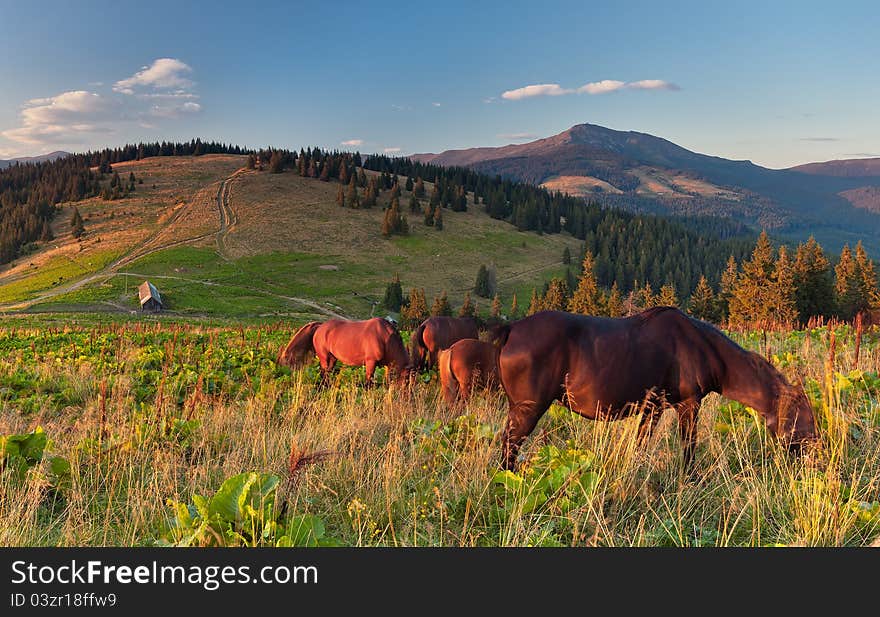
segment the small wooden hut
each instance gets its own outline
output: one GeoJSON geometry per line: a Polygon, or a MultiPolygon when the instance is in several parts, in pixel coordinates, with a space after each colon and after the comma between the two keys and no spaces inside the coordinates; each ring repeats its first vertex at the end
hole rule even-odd
{"type": "Polygon", "coordinates": [[[143,311],[157,312],[163,310],[163,305],[161,297],[156,287],[148,281],[144,281],[138,288],[139,298],[140,304],[143,311]]]}

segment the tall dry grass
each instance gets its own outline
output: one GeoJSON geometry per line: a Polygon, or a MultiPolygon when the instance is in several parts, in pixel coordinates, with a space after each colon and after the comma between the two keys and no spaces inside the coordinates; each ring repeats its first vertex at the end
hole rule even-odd
{"type": "MultiPolygon", "coordinates": [[[[700,416],[698,449],[694,469],[683,470],[674,416],[667,411],[648,444],[636,441],[637,418],[616,422],[592,422],[555,406],[544,418],[524,447],[522,479],[535,484],[545,475],[559,472],[562,483],[535,509],[528,491],[505,494],[496,478],[500,453],[498,438],[507,407],[500,393],[478,394],[462,409],[446,409],[435,383],[421,384],[410,394],[397,388],[364,389],[350,373],[343,373],[332,387],[319,389],[308,371],[290,375],[275,370],[245,371],[240,391],[228,385],[209,393],[204,378],[175,389],[174,357],[194,361],[220,347],[230,356],[252,350],[259,335],[266,365],[283,333],[229,330],[226,337],[200,331],[202,344],[190,342],[194,331],[182,330],[173,347],[164,342],[165,360],[155,392],[147,402],[137,401],[142,338],[121,336],[108,350],[118,361],[115,371],[97,369],[88,352],[76,351],[86,360],[67,363],[40,349],[48,335],[38,329],[17,331],[14,336],[34,339],[33,355],[26,344],[0,362],[0,375],[10,375],[24,363],[35,372],[37,382],[64,384],[74,405],[47,405],[26,415],[6,393],[0,418],[0,434],[20,433],[41,425],[52,440],[46,450],[71,462],[70,485],[54,488],[45,462],[29,471],[22,482],[5,470],[0,477],[0,545],[150,545],[163,536],[170,512],[167,500],[190,502],[194,494],[211,495],[228,476],[251,470],[294,476],[278,494],[290,513],[314,513],[340,543],[361,546],[480,546],[484,545],[673,546],[866,545],[876,541],[880,528],[880,400],[872,385],[880,360],[873,334],[864,338],[858,368],[868,374],[857,384],[851,333],[846,329],[836,340],[835,358],[829,359],[829,338],[821,333],[772,335],[766,344],[775,363],[791,377],[806,381],[822,427],[821,447],[802,457],[791,456],[767,436],[760,419],[714,395],[705,400],[700,416]],[[595,484],[584,489],[564,461],[565,452],[589,458],[595,484]],[[310,465],[296,465],[297,458],[321,452],[310,465]],[[191,422],[191,434],[178,430],[182,422],[191,422]]],[[[743,338],[744,345],[761,349],[763,338],[743,338]]]]}

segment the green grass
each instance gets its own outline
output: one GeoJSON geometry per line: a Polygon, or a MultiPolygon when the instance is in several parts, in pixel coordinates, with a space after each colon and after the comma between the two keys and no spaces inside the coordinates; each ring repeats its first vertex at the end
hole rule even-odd
{"type": "MultiPolygon", "coordinates": [[[[252,325],[160,318],[136,320],[93,317],[14,317],[0,323],[0,435],[26,434],[41,426],[49,439],[43,456],[18,473],[22,462],[10,460],[0,477],[0,545],[148,545],[183,542],[187,525],[175,527],[176,511],[168,503],[194,504],[194,495],[214,495],[227,478],[249,472],[274,475],[282,481],[270,498],[277,506],[270,517],[280,526],[255,537],[237,522],[226,522],[242,535],[195,533],[193,544],[274,545],[302,515],[324,528],[324,540],[355,546],[679,546],[869,545],[880,540],[880,358],[875,334],[866,338],[855,370],[851,329],[838,327],[836,362],[829,370],[827,329],[772,335],[769,341],[771,358],[786,374],[801,376],[820,423],[821,444],[808,455],[794,458],[770,439],[762,422],[741,405],[713,396],[703,401],[695,469],[683,470],[674,418],[667,414],[649,444],[635,440],[637,417],[617,422],[591,422],[554,405],[523,448],[523,466],[515,473],[499,473],[500,435],[507,407],[501,394],[479,392],[463,409],[447,409],[440,401],[436,382],[420,383],[410,395],[393,388],[362,388],[363,369],[344,368],[329,388],[318,388],[315,366],[292,373],[273,362],[295,325],[272,322],[252,325]],[[326,453],[311,465],[290,467],[296,454],[326,453]],[[70,463],[69,475],[56,473],[55,456],[70,463]]],[[[762,348],[760,333],[738,337],[750,349],[762,348]]]]}
{"type": "Polygon", "coordinates": [[[85,258],[80,259],[63,256],[53,259],[45,265],[27,276],[16,281],[0,286],[0,303],[15,302],[31,298],[62,283],[73,281],[101,270],[119,256],[119,252],[114,250],[106,251],[93,251],[85,258]]]}

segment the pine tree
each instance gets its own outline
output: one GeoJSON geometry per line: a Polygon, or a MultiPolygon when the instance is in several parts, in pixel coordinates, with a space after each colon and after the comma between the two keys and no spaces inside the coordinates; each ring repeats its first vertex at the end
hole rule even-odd
{"type": "Polygon", "coordinates": [[[656,300],[656,306],[663,306],[678,307],[679,301],[676,293],[675,286],[671,283],[666,283],[661,287],[656,300]]]}
{"type": "Polygon", "coordinates": [[[494,290],[491,281],[490,270],[482,263],[478,270],[474,287],[474,293],[479,296],[486,298],[492,297],[494,290]]]}
{"type": "Polygon", "coordinates": [[[789,256],[787,247],[783,245],[779,249],[779,255],[776,262],[774,271],[776,300],[770,311],[771,318],[775,323],[792,324],[798,321],[796,298],[794,264],[789,256]]]}
{"type": "Polygon", "coordinates": [[[427,226],[434,226],[434,215],[433,211],[429,205],[427,205],[424,210],[424,224],[427,226]]]}
{"type": "Polygon", "coordinates": [[[852,319],[862,304],[861,293],[862,282],[859,273],[857,264],[848,245],[844,245],[839,260],[835,268],[835,291],[838,309],[840,316],[845,319],[852,319]]]}
{"type": "Polygon", "coordinates": [[[493,299],[490,310],[490,319],[494,321],[500,320],[501,313],[502,309],[502,304],[499,295],[496,293],[493,299]]]}
{"type": "Polygon", "coordinates": [[[568,311],[585,315],[599,315],[603,314],[602,295],[596,279],[594,259],[591,252],[587,251],[584,256],[581,276],[577,284],[577,288],[568,303],[568,311]]]}
{"type": "Polygon", "coordinates": [[[877,277],[874,262],[868,257],[860,239],[857,244],[856,249],[856,262],[859,281],[859,287],[861,303],[858,310],[865,310],[877,305],[878,301],[878,296],[877,277]]]}
{"type": "Polygon", "coordinates": [[[605,301],[605,313],[607,316],[615,318],[623,316],[624,312],[624,306],[616,280],[612,285],[605,301]]]}
{"type": "Polygon", "coordinates": [[[414,193],[415,197],[420,198],[424,198],[426,194],[426,191],[423,180],[420,176],[416,181],[414,188],[414,193]]]}
{"type": "Polygon", "coordinates": [[[476,317],[476,307],[474,303],[471,298],[470,292],[466,292],[463,303],[457,316],[461,318],[466,317],[476,317]]]}
{"type": "Polygon", "coordinates": [[[319,180],[326,182],[330,182],[330,164],[329,159],[325,158],[321,163],[321,170],[319,176],[319,180]]]}
{"type": "Polygon", "coordinates": [[[399,199],[394,197],[385,212],[382,225],[382,232],[383,236],[388,237],[393,234],[404,234],[408,233],[408,224],[406,218],[401,215],[399,208],[399,199]]]}
{"type": "Polygon", "coordinates": [[[440,206],[436,206],[433,216],[433,223],[436,230],[442,230],[444,226],[443,221],[442,210],[440,206]]]}
{"type": "Polygon", "coordinates": [[[717,321],[717,303],[714,293],[705,276],[701,276],[697,285],[689,301],[688,308],[688,312],[696,318],[708,321],[717,321]]]}
{"type": "Polygon", "coordinates": [[[346,185],[349,183],[349,176],[348,167],[344,160],[340,165],[339,172],[339,176],[338,178],[341,184],[346,185]]]}
{"type": "Polygon", "coordinates": [[[338,206],[343,207],[345,206],[345,199],[343,186],[339,184],[338,190],[337,188],[336,202],[338,206]]]}
{"type": "Polygon", "coordinates": [[[738,266],[732,254],[728,259],[726,267],[721,276],[720,289],[717,299],[718,311],[718,319],[723,320],[729,318],[730,308],[730,300],[738,282],[739,274],[738,266]]]}
{"type": "Polygon", "coordinates": [[[405,188],[408,192],[412,192],[414,188],[414,184],[413,180],[411,176],[408,176],[406,181],[405,188]]]}
{"type": "Polygon", "coordinates": [[[564,280],[555,276],[550,282],[548,289],[543,298],[542,305],[545,310],[551,310],[564,311],[568,303],[569,290],[564,280]]]}
{"type": "Polygon", "coordinates": [[[345,203],[351,208],[357,209],[360,208],[360,199],[359,197],[356,183],[353,177],[349,182],[347,194],[345,199],[345,203]]]}
{"type": "Polygon", "coordinates": [[[412,288],[409,293],[407,302],[401,313],[401,317],[405,321],[405,325],[412,329],[416,327],[430,315],[427,305],[424,289],[412,288]]]}
{"type": "Polygon", "coordinates": [[[794,282],[796,290],[796,305],[800,320],[805,323],[811,317],[816,316],[831,317],[835,312],[834,284],[830,264],[821,247],[812,235],[806,242],[799,245],[796,253],[794,269],[794,282]]]}
{"type": "Polygon", "coordinates": [[[277,174],[282,172],[284,167],[284,158],[282,152],[277,150],[272,153],[269,162],[269,169],[270,173],[277,174]]]}
{"type": "Polygon", "coordinates": [[[571,262],[571,252],[568,246],[567,245],[564,249],[562,259],[562,263],[565,265],[569,265],[571,262]]]}
{"type": "Polygon", "coordinates": [[[440,296],[436,296],[431,307],[431,316],[452,316],[452,310],[448,300],[446,291],[444,290],[440,296]]]}
{"type": "Polygon", "coordinates": [[[543,310],[542,301],[537,291],[537,289],[533,288],[527,313],[529,316],[543,310]]]}
{"type": "Polygon", "coordinates": [[[76,238],[80,238],[85,232],[84,223],[79,211],[77,207],[74,206],[73,211],[70,222],[72,235],[76,238]]]}
{"type": "Polygon", "coordinates": [[[401,283],[398,274],[394,278],[386,287],[383,304],[388,310],[396,312],[400,310],[403,303],[403,295],[401,283]]]}

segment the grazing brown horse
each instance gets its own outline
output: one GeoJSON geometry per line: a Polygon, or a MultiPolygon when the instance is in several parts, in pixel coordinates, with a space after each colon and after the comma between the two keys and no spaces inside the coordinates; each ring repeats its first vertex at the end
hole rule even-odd
{"type": "Polygon", "coordinates": [[[441,316],[427,318],[413,333],[411,340],[411,356],[415,370],[422,370],[436,365],[438,352],[449,347],[456,341],[467,338],[478,339],[478,324],[474,318],[457,318],[441,316]]]}
{"type": "Polygon", "coordinates": [[[498,357],[500,350],[496,345],[474,339],[461,339],[448,348],[439,352],[438,361],[440,381],[444,399],[449,406],[454,405],[457,400],[466,401],[475,387],[490,388],[500,384],[498,376],[498,357]]]}
{"type": "Polygon", "coordinates": [[[388,366],[396,375],[398,381],[405,381],[409,374],[410,368],[409,358],[399,332],[393,325],[383,318],[374,318],[363,321],[351,321],[335,319],[324,322],[312,322],[300,328],[279,354],[278,363],[293,368],[297,368],[310,360],[313,354],[318,356],[325,384],[337,360],[346,365],[365,366],[367,384],[371,385],[376,366],[388,366]]]}
{"type": "Polygon", "coordinates": [[[813,411],[801,387],[793,386],[771,365],[759,355],[742,348],[712,326],[669,307],[657,307],[627,318],[600,318],[553,311],[543,311],[498,329],[496,342],[502,346],[499,359],[500,377],[509,402],[508,418],[503,438],[503,464],[506,469],[514,469],[519,448],[554,399],[590,419],[618,419],[637,412],[643,407],[651,408],[642,417],[639,434],[650,431],[664,407],[641,405],[646,399],[659,401],[677,410],[686,466],[691,463],[696,436],[697,416],[702,398],[712,391],[752,407],[762,415],[769,430],[794,448],[817,436],[813,411]]]}

